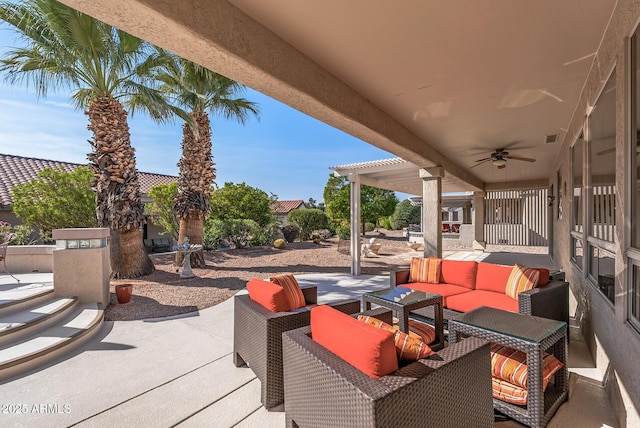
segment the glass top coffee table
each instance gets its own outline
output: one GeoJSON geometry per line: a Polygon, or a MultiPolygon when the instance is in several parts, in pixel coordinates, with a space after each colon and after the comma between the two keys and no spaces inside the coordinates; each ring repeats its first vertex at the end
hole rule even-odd
{"type": "Polygon", "coordinates": [[[444,345],[443,313],[442,296],[399,286],[398,287],[372,292],[364,293],[362,297],[363,309],[364,311],[371,309],[371,304],[375,304],[392,310],[396,315],[399,320],[399,329],[408,334],[409,326],[409,315],[411,311],[433,305],[434,306],[436,339],[433,343],[429,345],[431,349],[436,350],[442,349],[444,345]]]}
{"type": "Polygon", "coordinates": [[[482,338],[526,353],[528,372],[527,405],[523,406],[508,403],[494,398],[494,408],[511,417],[531,427],[545,427],[557,409],[566,399],[568,394],[567,347],[567,326],[565,322],[528,315],[504,311],[487,307],[480,307],[449,321],[449,342],[454,343],[464,336],[473,336],[482,338]],[[550,352],[563,363],[563,367],[554,375],[553,381],[543,392],[542,377],[544,352],[550,352]]]}

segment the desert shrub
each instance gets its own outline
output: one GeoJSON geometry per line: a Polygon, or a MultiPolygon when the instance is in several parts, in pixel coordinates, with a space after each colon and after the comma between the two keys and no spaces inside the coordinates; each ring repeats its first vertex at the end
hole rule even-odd
{"type": "Polygon", "coordinates": [[[252,246],[256,246],[269,245],[280,233],[280,226],[279,222],[275,222],[270,223],[263,227],[260,227],[259,230],[254,231],[254,233],[251,238],[250,243],[252,246]]]}
{"type": "Polygon", "coordinates": [[[276,239],[273,244],[273,246],[277,249],[284,249],[286,245],[286,241],[283,239],[276,239]]]}
{"type": "Polygon", "coordinates": [[[287,223],[299,225],[300,229],[300,239],[304,241],[309,240],[313,231],[320,229],[326,229],[328,225],[328,219],[326,214],[322,211],[318,209],[304,209],[302,210],[294,210],[287,215],[287,223]]]}
{"type": "Polygon", "coordinates": [[[411,224],[420,224],[421,220],[420,216],[421,212],[420,207],[411,205],[410,201],[407,199],[399,203],[396,207],[394,212],[390,218],[391,228],[395,230],[407,227],[411,224]]]}
{"type": "Polygon", "coordinates": [[[0,233],[12,233],[15,235],[15,239],[11,243],[10,245],[31,245],[37,242],[38,236],[38,231],[34,228],[30,226],[25,224],[13,226],[8,222],[0,221],[0,233]]]}
{"type": "MultiPolygon", "coordinates": [[[[210,199],[211,208],[210,217],[214,219],[228,220],[239,219],[249,219],[254,221],[260,225],[265,227],[275,220],[275,216],[271,210],[270,206],[276,196],[270,196],[265,192],[257,188],[252,187],[244,183],[236,184],[228,182],[223,187],[212,192],[210,199]]],[[[267,242],[271,243],[271,239],[267,242]]]]}
{"type": "Polygon", "coordinates": [[[286,241],[290,243],[294,242],[299,236],[300,234],[300,227],[294,224],[289,224],[291,225],[287,225],[282,228],[282,232],[286,241]]]}
{"type": "Polygon", "coordinates": [[[336,233],[340,239],[347,240],[345,239],[350,239],[350,232],[351,232],[349,223],[342,223],[336,227],[336,233]]]}
{"type": "Polygon", "coordinates": [[[173,202],[178,192],[177,187],[177,182],[169,184],[161,184],[154,186],[149,190],[148,195],[153,201],[144,205],[145,212],[152,223],[163,228],[176,242],[178,241],[180,224],[180,218],[173,207],[173,202]]]}
{"type": "Polygon", "coordinates": [[[370,232],[374,230],[375,228],[375,224],[369,222],[365,222],[364,227],[365,232],[370,232]]]}
{"type": "Polygon", "coordinates": [[[328,229],[320,229],[314,232],[318,233],[323,239],[324,240],[326,240],[332,237],[333,235],[333,233],[328,229]]]}
{"type": "Polygon", "coordinates": [[[319,232],[315,231],[311,233],[311,239],[314,243],[319,244],[324,241],[324,239],[322,235],[319,232]]]}
{"type": "Polygon", "coordinates": [[[385,218],[381,218],[380,221],[381,227],[382,227],[387,230],[392,230],[390,217],[383,217],[385,218]]]}
{"type": "Polygon", "coordinates": [[[226,241],[237,248],[244,248],[249,245],[253,237],[263,232],[263,230],[254,220],[240,219],[228,219],[222,220],[217,219],[207,222],[204,235],[208,245],[212,243],[218,246],[222,241],[226,241]]]}

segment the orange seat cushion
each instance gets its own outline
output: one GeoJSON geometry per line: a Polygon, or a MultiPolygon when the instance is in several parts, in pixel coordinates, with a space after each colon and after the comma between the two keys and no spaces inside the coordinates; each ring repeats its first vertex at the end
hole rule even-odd
{"type": "Polygon", "coordinates": [[[474,261],[464,261],[443,259],[442,262],[440,277],[440,282],[465,287],[469,289],[474,289],[475,287],[476,274],[477,270],[477,263],[474,261]]]}
{"type": "Polygon", "coordinates": [[[476,284],[475,289],[480,290],[492,291],[504,294],[506,289],[507,282],[513,269],[513,266],[506,266],[483,262],[479,262],[477,268],[476,284]]]}
{"type": "Polygon", "coordinates": [[[440,276],[442,260],[443,259],[430,257],[429,258],[413,257],[411,260],[409,282],[440,283],[440,276]]]}
{"type": "Polygon", "coordinates": [[[413,334],[408,334],[400,331],[398,326],[388,324],[374,317],[359,315],[357,319],[367,324],[390,332],[394,334],[396,351],[399,360],[410,362],[426,358],[434,353],[427,344],[421,340],[420,336],[413,334]]]}
{"type": "Polygon", "coordinates": [[[505,294],[483,290],[474,290],[463,294],[454,295],[447,298],[447,308],[460,312],[467,312],[482,306],[486,306],[498,309],[517,313],[519,312],[518,301],[513,299],[505,294]]]}
{"type": "Polygon", "coordinates": [[[306,306],[306,302],[304,296],[296,279],[292,274],[282,274],[270,277],[270,281],[280,286],[284,289],[287,300],[289,301],[290,309],[297,309],[306,306]]]}
{"type": "Polygon", "coordinates": [[[538,270],[522,266],[516,263],[513,267],[506,286],[505,294],[517,300],[519,293],[529,290],[535,287],[539,279],[540,273],[538,270]]]}
{"type": "Polygon", "coordinates": [[[443,304],[446,308],[448,304],[447,300],[450,296],[459,294],[463,293],[467,293],[470,291],[468,288],[461,286],[442,283],[437,284],[419,283],[409,283],[407,284],[403,284],[403,286],[411,288],[417,290],[441,295],[443,299],[443,304]]]}
{"type": "Polygon", "coordinates": [[[396,354],[394,333],[369,325],[326,305],[321,305],[311,309],[311,334],[313,340],[372,378],[376,379],[394,372],[398,369],[398,360],[396,354]]]}
{"type": "Polygon", "coordinates": [[[267,309],[273,312],[279,312],[288,311],[292,309],[286,296],[285,291],[281,286],[255,278],[246,283],[250,299],[263,306],[267,309]]]}

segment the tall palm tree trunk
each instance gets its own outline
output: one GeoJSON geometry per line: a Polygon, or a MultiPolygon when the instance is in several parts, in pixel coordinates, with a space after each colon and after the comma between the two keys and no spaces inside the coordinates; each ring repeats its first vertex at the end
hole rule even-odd
{"type": "MultiPolygon", "coordinates": [[[[212,148],[210,123],[207,113],[196,111],[191,114],[196,124],[198,132],[194,134],[193,130],[189,124],[183,124],[182,156],[178,164],[179,168],[178,192],[175,202],[176,211],[180,217],[179,244],[183,242],[185,235],[191,244],[203,244],[203,222],[210,211],[210,199],[211,187],[215,178],[215,173],[211,153],[212,148]]],[[[190,261],[193,267],[205,267],[203,250],[192,253],[190,261]]],[[[178,266],[182,265],[184,256],[177,251],[175,263],[178,266]]]]}
{"type": "Polygon", "coordinates": [[[131,145],[126,111],[118,101],[108,96],[101,96],[92,101],[87,112],[90,122],[88,129],[93,132],[93,138],[90,142],[93,150],[88,156],[95,178],[94,189],[96,193],[96,213],[99,226],[111,228],[111,278],[133,278],[149,274],[154,271],[154,267],[144,248],[140,229],[145,222],[136,167],[135,153],[131,145]]]}

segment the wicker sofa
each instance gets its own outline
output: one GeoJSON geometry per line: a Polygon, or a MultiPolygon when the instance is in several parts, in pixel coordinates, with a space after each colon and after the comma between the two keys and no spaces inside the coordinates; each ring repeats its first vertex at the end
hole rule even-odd
{"type": "MultiPolygon", "coordinates": [[[[377,379],[373,379],[310,338],[310,326],[285,332],[283,336],[285,408],[287,427],[463,427],[494,427],[490,369],[489,342],[476,338],[470,338],[448,347],[432,356],[407,365],[390,374],[377,379]]],[[[366,312],[390,324],[392,314],[388,309],[379,308],[366,312]]]]}
{"type": "MultiPolygon", "coordinates": [[[[234,307],[234,348],[233,353],[234,363],[238,368],[246,363],[254,372],[261,382],[261,401],[265,408],[270,409],[281,404],[284,399],[282,363],[282,333],[289,330],[309,325],[310,317],[308,307],[284,312],[272,312],[261,305],[250,299],[249,295],[235,296],[234,307]]],[[[360,301],[356,299],[350,299],[330,305],[346,314],[352,314],[360,311],[360,301]]],[[[317,286],[300,286],[307,305],[317,305],[317,286]]]]}
{"type": "MultiPolygon", "coordinates": [[[[461,313],[466,312],[481,306],[489,306],[494,308],[568,322],[569,318],[569,286],[562,275],[551,276],[548,283],[520,293],[516,301],[505,294],[506,284],[513,266],[503,266],[483,262],[450,260],[442,259],[440,283],[434,284],[409,282],[410,269],[397,270],[390,273],[390,282],[392,287],[401,286],[442,295],[443,299],[445,322],[456,317],[461,313]]],[[[429,321],[434,320],[433,306],[411,312],[419,318],[425,318],[429,321]]]]}

